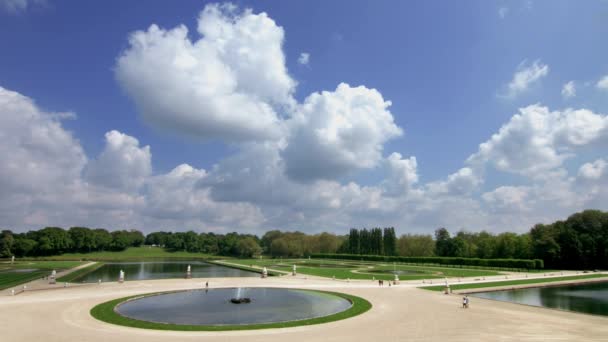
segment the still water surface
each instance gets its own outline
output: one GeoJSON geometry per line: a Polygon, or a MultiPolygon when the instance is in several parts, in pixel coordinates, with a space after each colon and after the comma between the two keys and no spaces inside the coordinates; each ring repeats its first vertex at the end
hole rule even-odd
{"type": "Polygon", "coordinates": [[[147,321],[185,325],[205,325],[250,324],[291,321],[331,315],[346,310],[351,307],[350,301],[334,295],[312,291],[294,289],[274,288],[220,288],[220,289],[184,291],[151,296],[126,302],[117,306],[115,310],[121,315],[135,319],[147,321]],[[235,297],[247,297],[251,299],[251,303],[245,304],[233,304],[229,300],[235,297]]]}
{"type": "Polygon", "coordinates": [[[133,262],[107,263],[96,270],[86,274],[74,281],[77,282],[97,282],[100,278],[103,282],[110,281],[117,281],[121,268],[125,273],[125,280],[165,279],[168,278],[181,278],[185,277],[188,265],[191,265],[192,277],[197,278],[236,277],[260,277],[257,273],[240,270],[203,262],[199,261],[171,261],[161,262],[155,261],[153,262],[133,262]]]}
{"type": "Polygon", "coordinates": [[[550,308],[592,314],[608,316],[608,281],[599,283],[550,287],[487,292],[478,293],[472,294],[472,296],[489,299],[550,308]]]}

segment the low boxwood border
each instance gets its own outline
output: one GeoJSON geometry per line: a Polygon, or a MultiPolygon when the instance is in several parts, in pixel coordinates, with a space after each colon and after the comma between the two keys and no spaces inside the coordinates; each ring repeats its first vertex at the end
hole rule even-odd
{"type": "Polygon", "coordinates": [[[308,319],[284,322],[242,325],[183,325],[143,321],[130,318],[121,315],[114,311],[115,307],[125,301],[136,298],[166,293],[169,292],[159,292],[143,294],[120,298],[99,304],[94,307],[90,310],[90,314],[95,318],[102,321],[118,325],[137,328],[161,330],[186,331],[216,331],[249,330],[283,328],[320,324],[332,322],[356,316],[362,314],[371,309],[372,304],[363,298],[343,293],[316,290],[302,289],[298,290],[324,293],[334,295],[348,300],[353,304],[350,308],[346,310],[332,315],[308,319]]]}

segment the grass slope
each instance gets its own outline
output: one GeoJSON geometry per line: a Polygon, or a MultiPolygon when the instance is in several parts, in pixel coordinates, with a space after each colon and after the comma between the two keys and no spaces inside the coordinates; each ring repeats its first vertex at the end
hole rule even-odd
{"type": "Polygon", "coordinates": [[[0,263],[0,290],[12,287],[50,275],[53,269],[59,271],[75,267],[83,263],[82,262],[76,261],[16,261],[13,265],[8,262],[0,263]],[[15,270],[23,270],[26,269],[32,269],[32,271],[22,272],[15,272],[15,270]]]}
{"type": "Polygon", "coordinates": [[[129,318],[120,315],[114,311],[115,306],[127,300],[143,296],[141,295],[132,296],[117,299],[100,304],[92,308],[90,312],[92,316],[104,322],[125,326],[139,328],[161,330],[198,331],[215,331],[238,330],[249,330],[260,329],[281,328],[319,324],[337,321],[359,315],[371,309],[372,305],[366,300],[359,297],[341,293],[322,291],[314,291],[337,296],[350,300],[353,304],[349,309],[339,313],[323,317],[304,320],[276,323],[241,325],[182,325],[159,323],[142,321],[129,318]]]}
{"type": "Polygon", "coordinates": [[[105,264],[102,262],[97,262],[88,266],[75,271],[61,277],[57,278],[58,283],[59,282],[72,282],[73,280],[78,278],[99,268],[105,264]]]}
{"type": "MultiPolygon", "coordinates": [[[[462,284],[450,285],[451,290],[462,290],[471,289],[486,288],[504,286],[520,285],[533,284],[539,284],[563,281],[596,278],[607,277],[603,274],[591,274],[589,275],[571,276],[557,277],[551,278],[529,279],[521,280],[501,281],[482,283],[462,284]]],[[[445,286],[441,285],[439,286],[432,286],[420,287],[423,289],[435,291],[443,291],[445,286]]]]}
{"type": "Polygon", "coordinates": [[[181,260],[187,259],[190,260],[196,260],[218,258],[217,256],[199,253],[194,253],[182,251],[171,252],[159,247],[151,247],[146,246],[142,247],[130,247],[123,251],[116,252],[110,251],[83,253],[67,253],[56,256],[41,257],[34,260],[82,260],[105,261],[136,261],[168,259],[181,260]]]}

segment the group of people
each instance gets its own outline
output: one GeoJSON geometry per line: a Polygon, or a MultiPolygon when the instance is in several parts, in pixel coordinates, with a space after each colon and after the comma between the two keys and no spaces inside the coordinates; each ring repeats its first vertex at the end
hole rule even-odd
{"type": "MultiPolygon", "coordinates": [[[[384,280],[378,280],[378,285],[380,286],[384,286],[384,280]]],[[[389,279],[388,284],[390,286],[391,286],[391,282],[389,279]]]]}

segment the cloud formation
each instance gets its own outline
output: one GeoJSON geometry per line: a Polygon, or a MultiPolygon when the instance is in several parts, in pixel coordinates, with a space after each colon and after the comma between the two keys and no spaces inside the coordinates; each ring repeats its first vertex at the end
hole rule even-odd
{"type": "Polygon", "coordinates": [[[507,97],[515,97],[527,91],[531,85],[539,81],[541,78],[546,76],[549,72],[549,66],[543,63],[539,60],[534,61],[531,65],[527,60],[523,60],[518,66],[513,78],[507,87],[507,97]]]}
{"type": "Polygon", "coordinates": [[[292,95],[297,84],[287,73],[282,46],[284,38],[283,29],[264,13],[255,14],[250,10],[240,11],[231,4],[219,5],[207,5],[198,18],[198,40],[190,40],[187,27],[183,25],[167,30],[153,24],[145,31],[137,31],[131,34],[128,48],[119,56],[116,66],[116,77],[123,88],[135,102],[143,118],[152,125],[179,134],[186,134],[204,139],[215,139],[228,142],[256,141],[278,139],[282,135],[280,121],[276,108],[287,107],[293,104],[292,95]]]}
{"type": "Polygon", "coordinates": [[[576,149],[608,136],[608,119],[605,115],[597,114],[585,109],[557,111],[552,112],[546,107],[538,105],[532,105],[521,109],[486,142],[480,144],[478,152],[469,157],[468,162],[473,165],[487,163],[499,170],[529,176],[541,176],[546,172],[561,166],[566,159],[572,157],[576,149]]]}
{"type": "Polygon", "coordinates": [[[149,146],[139,148],[139,141],[135,138],[114,130],[105,134],[106,145],[100,156],[95,160],[89,162],[86,173],[86,178],[92,183],[113,188],[131,190],[137,190],[142,186],[145,180],[151,173],[152,168],[151,161],[151,154],[149,146]]]}
{"type": "Polygon", "coordinates": [[[293,180],[308,181],[318,179],[335,179],[346,175],[353,171],[361,169],[370,169],[376,167],[382,159],[383,144],[390,139],[401,135],[402,131],[394,122],[393,116],[388,110],[391,101],[385,101],[380,93],[374,89],[369,89],[363,86],[355,87],[342,83],[332,92],[326,91],[313,94],[306,98],[289,122],[289,134],[287,146],[282,153],[286,166],[287,173],[293,180]]]}
{"type": "Polygon", "coordinates": [[[310,54],[305,52],[302,52],[298,58],[298,63],[302,65],[308,65],[310,61],[310,54]]]}
{"type": "Polygon", "coordinates": [[[597,82],[596,85],[597,88],[603,90],[608,90],[608,75],[606,75],[597,82]]]}
{"type": "Polygon", "coordinates": [[[571,98],[576,96],[576,88],[574,82],[575,81],[569,81],[563,85],[561,92],[562,97],[566,99],[571,98]]]}

